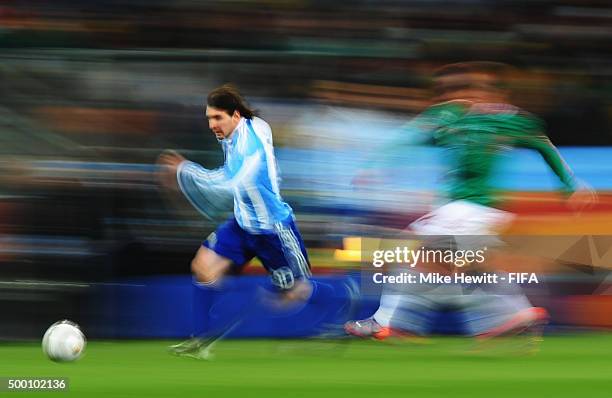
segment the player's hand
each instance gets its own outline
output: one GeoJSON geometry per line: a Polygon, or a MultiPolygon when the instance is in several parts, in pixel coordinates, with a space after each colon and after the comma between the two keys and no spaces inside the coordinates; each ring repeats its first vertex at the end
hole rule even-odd
{"type": "Polygon", "coordinates": [[[566,201],[567,206],[574,212],[581,212],[589,209],[593,207],[598,201],[598,197],[596,191],[586,184],[581,182],[579,189],[574,192],[566,201]]]}
{"type": "Polygon", "coordinates": [[[186,160],[184,157],[177,152],[173,150],[166,150],[161,153],[157,159],[157,164],[163,166],[172,167],[176,168],[182,162],[186,160]]]}
{"type": "Polygon", "coordinates": [[[157,179],[162,186],[171,189],[177,189],[176,176],[178,167],[182,162],[186,160],[184,157],[175,151],[171,150],[166,150],[158,157],[156,163],[159,167],[157,173],[157,179]]]}

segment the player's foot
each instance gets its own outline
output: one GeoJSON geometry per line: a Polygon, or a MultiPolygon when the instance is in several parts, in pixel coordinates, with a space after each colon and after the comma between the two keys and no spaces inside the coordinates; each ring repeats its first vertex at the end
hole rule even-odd
{"type": "Polygon", "coordinates": [[[342,287],[346,290],[346,300],[339,309],[329,317],[334,320],[324,323],[319,328],[319,332],[313,337],[318,339],[337,338],[346,337],[345,326],[347,322],[355,317],[360,303],[360,292],[358,283],[354,279],[349,277],[342,287]]]}
{"type": "Polygon", "coordinates": [[[200,338],[193,338],[186,340],[177,344],[169,346],[168,351],[172,354],[179,356],[184,356],[182,355],[193,353],[199,350],[205,342],[205,340],[200,338]]]}
{"type": "Polygon", "coordinates": [[[428,343],[428,340],[424,337],[406,330],[381,326],[373,317],[362,320],[345,322],[344,329],[347,334],[363,338],[373,338],[379,340],[385,340],[389,338],[398,338],[412,343],[423,344],[428,343]]]}
{"type": "Polygon", "coordinates": [[[192,338],[183,342],[169,347],[170,352],[175,355],[184,357],[188,357],[196,359],[200,359],[209,360],[213,358],[212,349],[216,345],[239,326],[243,320],[242,315],[240,317],[227,326],[221,329],[218,329],[207,336],[209,337],[203,337],[203,336],[192,338]]]}
{"type": "Polygon", "coordinates": [[[351,335],[363,338],[374,338],[379,340],[383,340],[392,335],[392,332],[391,328],[382,326],[372,317],[362,320],[349,321],[344,324],[344,328],[345,332],[351,335]]]}
{"type": "Polygon", "coordinates": [[[211,352],[213,344],[209,342],[201,344],[198,348],[191,351],[186,352],[179,354],[179,356],[191,358],[201,360],[211,360],[214,358],[214,354],[211,352]]]}
{"type": "Polygon", "coordinates": [[[473,348],[474,353],[480,353],[487,352],[494,353],[531,354],[538,353],[544,329],[548,322],[549,318],[549,313],[543,308],[537,307],[533,307],[521,311],[516,314],[509,320],[501,325],[476,336],[476,344],[473,348]]]}
{"type": "Polygon", "coordinates": [[[209,360],[213,358],[213,354],[211,352],[212,346],[214,345],[215,339],[192,338],[185,341],[168,347],[171,354],[182,357],[186,357],[201,360],[209,360]]]}
{"type": "Polygon", "coordinates": [[[550,318],[548,312],[543,307],[532,307],[520,311],[507,321],[501,325],[491,329],[477,336],[477,339],[483,340],[495,337],[510,336],[525,334],[538,334],[540,337],[544,329],[550,318]]]}

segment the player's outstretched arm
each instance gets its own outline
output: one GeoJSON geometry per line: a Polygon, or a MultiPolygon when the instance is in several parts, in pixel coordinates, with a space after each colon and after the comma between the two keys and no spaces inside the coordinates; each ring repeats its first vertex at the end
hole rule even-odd
{"type": "Polygon", "coordinates": [[[571,194],[579,188],[578,183],[571,169],[563,159],[557,149],[544,134],[532,137],[527,141],[527,145],[538,151],[551,169],[559,178],[565,187],[565,191],[569,194],[571,194]]]}
{"type": "Polygon", "coordinates": [[[184,157],[175,151],[171,150],[166,150],[159,155],[156,163],[159,167],[157,173],[157,179],[162,187],[173,190],[178,190],[178,186],[176,176],[179,165],[186,160],[184,157]]]}
{"type": "Polygon", "coordinates": [[[531,148],[538,151],[549,166],[565,186],[564,192],[568,195],[566,201],[568,207],[574,211],[582,211],[594,205],[597,201],[597,196],[595,191],[585,183],[576,178],[568,165],[563,159],[556,147],[552,143],[545,135],[541,134],[532,137],[522,142],[522,146],[531,148]]]}

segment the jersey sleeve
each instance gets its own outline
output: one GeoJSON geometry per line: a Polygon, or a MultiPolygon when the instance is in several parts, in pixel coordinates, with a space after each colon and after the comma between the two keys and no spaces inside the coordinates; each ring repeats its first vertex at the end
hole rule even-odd
{"type": "Polygon", "coordinates": [[[577,188],[577,181],[571,169],[563,159],[560,153],[547,136],[542,133],[543,123],[534,124],[533,129],[527,133],[516,138],[516,146],[532,149],[538,151],[552,171],[556,174],[564,186],[565,193],[573,193],[577,188]]]}
{"type": "Polygon", "coordinates": [[[225,168],[221,168],[213,170],[207,169],[196,163],[189,161],[183,161],[177,169],[177,179],[180,190],[196,210],[208,218],[213,219],[220,213],[228,209],[232,199],[232,193],[229,187],[228,181],[229,181],[225,168]]]}
{"type": "Polygon", "coordinates": [[[177,177],[180,186],[182,182],[183,184],[187,185],[199,179],[207,181],[208,184],[213,185],[222,185],[227,182],[228,178],[225,168],[223,167],[213,170],[207,169],[197,163],[190,161],[184,161],[177,167],[177,177]]]}

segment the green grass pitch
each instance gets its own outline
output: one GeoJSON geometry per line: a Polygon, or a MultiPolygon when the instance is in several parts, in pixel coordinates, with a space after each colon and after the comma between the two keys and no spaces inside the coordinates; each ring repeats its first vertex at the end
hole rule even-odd
{"type": "Polygon", "coordinates": [[[165,352],[169,341],[93,341],[88,344],[86,356],[76,363],[60,364],[51,362],[44,357],[38,344],[18,344],[0,343],[0,377],[49,376],[69,378],[70,388],[69,392],[16,392],[0,393],[7,396],[142,397],[315,397],[488,397],[569,397],[612,397],[612,334],[585,334],[573,336],[552,336],[545,339],[536,355],[511,354],[503,347],[494,347],[481,353],[473,353],[471,340],[464,338],[434,338],[425,344],[394,343],[354,340],[329,341],[305,340],[222,340],[214,350],[215,356],[210,362],[171,356],[165,352]]]}

